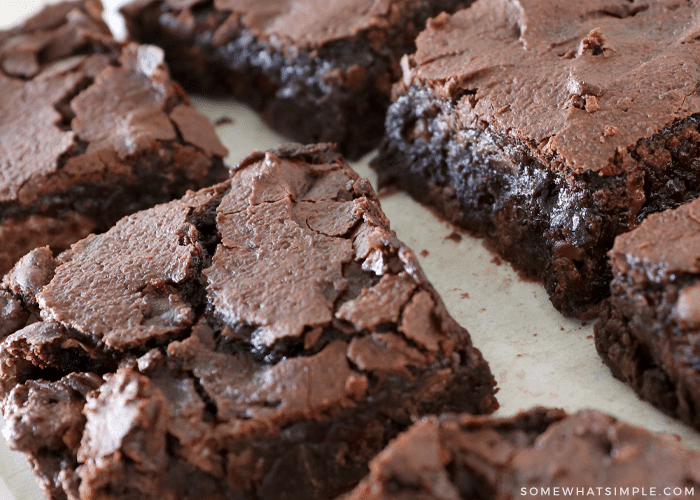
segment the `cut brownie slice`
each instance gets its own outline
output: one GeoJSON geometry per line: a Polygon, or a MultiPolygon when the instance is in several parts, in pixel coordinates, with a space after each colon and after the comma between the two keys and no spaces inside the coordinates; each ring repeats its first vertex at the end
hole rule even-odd
{"type": "Polygon", "coordinates": [[[417,415],[442,411],[492,412],[496,407],[493,376],[468,334],[451,317],[422,272],[413,253],[396,239],[368,182],[354,174],[327,145],[309,147],[287,146],[243,160],[231,180],[126,218],[104,234],[86,238],[55,259],[43,248],[26,255],[5,278],[0,293],[0,334],[8,335],[0,349],[0,391],[4,396],[5,435],[12,447],[27,452],[46,492],[53,498],[129,499],[329,499],[352,487],[367,471],[367,462],[417,415]]]}
{"type": "Polygon", "coordinates": [[[131,36],[140,41],[162,46],[174,76],[189,91],[232,95],[250,104],[272,128],[298,142],[336,142],[345,156],[357,158],[377,145],[383,134],[383,124],[392,83],[400,77],[400,56],[415,50],[414,37],[423,28],[428,17],[469,4],[472,0],[356,0],[348,1],[296,0],[257,1],[247,0],[137,0],[123,9],[131,36]]]}
{"type": "Polygon", "coordinates": [[[0,273],[4,275],[21,256],[36,247],[47,244],[60,251],[92,232],[104,231],[126,214],[181,196],[187,191],[225,179],[227,174],[222,159],[227,153],[217,138],[212,124],[191,104],[179,85],[169,79],[161,49],[152,46],[124,45],[114,40],[100,17],[102,7],[98,1],[87,0],[50,6],[20,27],[0,32],[0,213],[0,273]]]}
{"type": "Polygon", "coordinates": [[[480,0],[466,10],[436,18],[417,39],[417,54],[404,60],[404,79],[395,89],[395,101],[387,115],[387,135],[373,164],[383,185],[395,181],[415,197],[437,209],[454,222],[490,240],[493,247],[526,274],[543,281],[555,307],[567,315],[583,317],[593,314],[608,294],[611,272],[605,256],[617,235],[635,227],[646,215],[695,199],[700,191],[699,112],[700,58],[698,5],[694,2],[605,0],[583,2],[480,0]]]}
{"type": "Polygon", "coordinates": [[[642,397],[667,412],[700,430],[700,199],[676,209],[652,215],[633,231],[618,237],[610,254],[614,277],[611,287],[612,295],[596,328],[595,337],[598,351],[615,376],[631,385],[642,397]]]}
{"type": "Polygon", "coordinates": [[[349,494],[342,496],[342,500],[430,500],[497,499],[566,497],[696,499],[700,497],[700,453],[680,446],[648,431],[628,424],[594,410],[587,410],[569,416],[560,410],[537,408],[510,418],[489,418],[466,415],[450,415],[423,419],[397,438],[371,462],[369,475],[349,494]]]}

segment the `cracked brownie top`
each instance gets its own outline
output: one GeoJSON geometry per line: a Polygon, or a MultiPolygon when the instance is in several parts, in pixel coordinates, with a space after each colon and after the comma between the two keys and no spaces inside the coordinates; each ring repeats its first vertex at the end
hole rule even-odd
{"type": "Polygon", "coordinates": [[[417,39],[417,53],[404,60],[404,81],[394,90],[399,93],[409,85],[423,86],[458,107],[459,127],[480,129],[489,126],[532,145],[533,154],[544,159],[556,168],[576,173],[592,170],[609,175],[629,170],[623,159],[640,139],[648,138],[674,122],[700,111],[700,99],[697,92],[700,76],[698,40],[700,33],[699,9],[695,1],[663,0],[656,1],[600,0],[579,3],[532,0],[482,0],[455,14],[437,16],[417,39]]]}
{"type": "MultiPolygon", "coordinates": [[[[176,143],[193,147],[209,156],[225,156],[227,152],[217,139],[213,126],[191,103],[179,87],[170,81],[161,50],[152,46],[124,45],[114,40],[100,16],[102,8],[97,0],[64,3],[49,7],[20,27],[0,34],[0,86],[3,90],[0,111],[4,117],[0,125],[0,134],[4,139],[0,152],[0,204],[18,202],[24,206],[51,192],[64,189],[74,184],[127,176],[135,159],[157,150],[160,143],[176,143]]],[[[190,167],[193,178],[202,167],[201,162],[190,167]]]]}
{"type": "Polygon", "coordinates": [[[370,473],[352,493],[342,496],[341,500],[439,499],[444,500],[534,497],[589,495],[594,496],[609,495],[623,497],[649,494],[667,498],[697,498],[700,481],[700,454],[693,450],[683,448],[655,434],[594,410],[587,410],[570,415],[556,409],[536,408],[509,418],[476,417],[469,415],[447,415],[423,419],[397,438],[370,463],[370,473]]]}
{"type": "MultiPolygon", "coordinates": [[[[311,476],[309,489],[297,488],[303,498],[327,497],[348,487],[362,475],[367,459],[413,415],[445,409],[489,412],[496,408],[493,377],[466,332],[451,317],[418,266],[414,254],[396,239],[368,181],[357,176],[328,145],[308,147],[286,146],[245,159],[229,181],[122,219],[107,233],[87,237],[56,258],[44,247],[24,256],[4,279],[0,294],[0,335],[8,335],[0,349],[0,393],[4,395],[5,434],[12,446],[30,453],[50,486],[65,491],[101,491],[104,499],[139,493],[159,498],[173,488],[167,477],[183,467],[205,475],[213,487],[258,492],[261,498],[278,498],[286,476],[275,471],[293,449],[319,445],[323,468],[297,471],[290,475],[311,476]],[[74,415],[60,421],[60,439],[48,430],[55,415],[74,415]],[[307,427],[290,430],[297,422],[326,429],[310,436],[307,427]],[[117,485],[120,474],[150,478],[117,485]],[[63,456],[61,464],[46,463],[47,459],[63,456]],[[28,420],[44,423],[27,427],[28,420]]],[[[288,467],[307,467],[301,458],[288,467]]]]}
{"type": "Polygon", "coordinates": [[[124,215],[183,195],[186,191],[226,179],[223,157],[227,154],[208,119],[193,106],[180,87],[170,79],[162,51],[157,47],[117,42],[101,19],[102,7],[98,0],[82,0],[51,5],[19,27],[0,32],[0,138],[0,242],[0,274],[5,274],[19,258],[33,248],[49,244],[57,253],[92,232],[105,231],[124,215]]]}

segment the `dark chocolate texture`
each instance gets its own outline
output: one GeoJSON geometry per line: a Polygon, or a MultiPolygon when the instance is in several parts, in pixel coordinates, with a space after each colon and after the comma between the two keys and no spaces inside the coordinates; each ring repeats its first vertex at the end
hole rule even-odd
{"type": "Polygon", "coordinates": [[[496,407],[494,377],[466,331],[453,320],[422,272],[412,251],[397,240],[368,181],[358,177],[328,145],[303,147],[291,145],[244,159],[229,181],[122,219],[108,232],[87,237],[56,258],[44,247],[25,256],[4,279],[0,292],[0,335],[7,336],[0,346],[0,392],[4,398],[5,435],[12,447],[27,453],[46,493],[53,499],[328,499],[352,488],[367,472],[367,462],[416,416],[438,411],[492,412],[496,407]]]}
{"type": "Polygon", "coordinates": [[[556,308],[567,315],[585,317],[595,314],[601,301],[609,294],[610,269],[605,257],[616,236],[635,227],[647,215],[695,199],[700,191],[700,165],[698,147],[700,59],[698,6],[696,2],[604,0],[583,2],[480,0],[467,9],[435,19],[417,39],[417,53],[403,60],[403,81],[397,85],[386,123],[387,135],[373,164],[383,184],[397,182],[416,198],[437,208],[450,220],[490,240],[493,248],[530,276],[542,280],[556,308]]]}
{"type": "Polygon", "coordinates": [[[338,144],[343,154],[354,160],[377,145],[383,134],[383,123],[392,83],[400,77],[400,56],[415,50],[414,39],[429,17],[469,4],[471,0],[359,0],[330,2],[318,0],[214,0],[137,0],[123,8],[130,34],[135,39],[163,47],[174,76],[189,91],[231,95],[250,104],[272,128],[292,139],[304,143],[333,142],[338,144]]]}
{"type": "Polygon", "coordinates": [[[337,500],[474,500],[589,496],[593,498],[635,498],[696,499],[700,497],[700,454],[647,431],[594,410],[586,410],[569,416],[560,410],[538,408],[509,418],[490,418],[467,415],[447,415],[423,419],[397,438],[371,462],[369,475],[350,493],[337,500]]]}
{"type": "Polygon", "coordinates": [[[178,84],[170,80],[160,48],[115,42],[101,18],[102,7],[98,1],[86,0],[50,6],[20,27],[0,32],[0,138],[0,274],[7,272],[19,257],[38,246],[49,245],[58,252],[92,232],[105,231],[124,215],[183,195],[186,191],[223,180],[227,174],[222,159],[227,153],[217,138],[212,124],[190,102],[178,84]]]}
{"type": "Polygon", "coordinates": [[[595,336],[598,352],[616,377],[628,383],[638,394],[664,411],[700,430],[700,199],[676,209],[652,215],[633,231],[618,237],[610,254],[614,277],[611,287],[612,295],[596,328],[595,336]]]}

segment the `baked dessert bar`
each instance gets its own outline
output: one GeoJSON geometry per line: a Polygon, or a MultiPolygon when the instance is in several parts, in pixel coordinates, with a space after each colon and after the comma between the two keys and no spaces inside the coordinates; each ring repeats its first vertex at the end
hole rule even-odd
{"type": "Polygon", "coordinates": [[[616,236],[637,226],[646,216],[694,199],[700,191],[699,112],[700,59],[698,6],[697,2],[605,0],[585,2],[479,0],[468,9],[435,18],[417,39],[417,52],[403,61],[404,71],[386,120],[387,135],[373,164],[383,184],[396,183],[458,224],[488,239],[494,249],[527,275],[543,281],[555,307],[568,316],[591,317],[609,292],[611,272],[605,256],[616,236]]]}
{"type": "Polygon", "coordinates": [[[369,475],[349,494],[342,496],[342,500],[420,500],[502,499],[563,497],[691,499],[700,497],[700,454],[654,434],[594,410],[586,410],[569,416],[560,410],[538,408],[509,418],[489,418],[466,415],[447,415],[423,419],[397,438],[371,462],[369,475]]]}
{"type": "Polygon", "coordinates": [[[102,6],[96,0],[88,0],[51,5],[19,27],[0,32],[0,271],[4,275],[20,257],[36,247],[46,245],[60,251],[92,232],[104,231],[126,214],[181,196],[187,191],[225,179],[228,173],[221,158],[228,154],[217,138],[212,123],[190,103],[179,85],[170,80],[160,48],[116,42],[101,19],[102,6]]]}
{"type": "Polygon", "coordinates": [[[352,488],[367,472],[367,462],[416,416],[441,411],[491,412],[496,408],[495,383],[487,365],[466,331],[453,320],[422,272],[412,251],[397,240],[368,181],[358,177],[328,145],[303,147],[291,145],[244,159],[231,180],[122,219],[108,232],[86,238],[55,259],[44,247],[24,256],[4,279],[0,294],[0,327],[5,340],[0,346],[0,393],[3,397],[4,434],[11,447],[26,453],[48,496],[53,499],[328,499],[352,488]]]}
{"type": "Polygon", "coordinates": [[[612,295],[596,327],[595,336],[598,352],[616,377],[628,383],[638,394],[664,411],[700,430],[700,199],[677,208],[650,216],[635,230],[618,237],[610,254],[614,278],[611,287],[612,295]]]}
{"type": "Polygon", "coordinates": [[[415,35],[423,28],[428,17],[469,4],[471,0],[353,0],[349,1],[289,0],[263,1],[239,0],[136,0],[122,9],[130,34],[134,39],[163,47],[174,76],[188,91],[232,95],[252,106],[271,127],[293,140],[304,143],[333,142],[338,144],[343,154],[352,159],[356,159],[376,146],[383,135],[383,123],[392,83],[400,77],[399,61],[402,55],[413,51],[415,35]]]}

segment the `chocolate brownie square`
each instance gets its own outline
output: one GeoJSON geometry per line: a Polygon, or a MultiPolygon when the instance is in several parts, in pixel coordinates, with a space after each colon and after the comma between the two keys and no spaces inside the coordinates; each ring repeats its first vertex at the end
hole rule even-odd
{"type": "Polygon", "coordinates": [[[367,462],[418,415],[444,411],[490,412],[497,408],[493,378],[480,352],[473,347],[468,333],[454,321],[421,270],[412,251],[396,239],[368,181],[358,177],[328,145],[288,146],[246,158],[228,181],[124,218],[105,234],[89,236],[55,258],[43,247],[25,256],[4,279],[0,294],[0,336],[0,390],[9,446],[26,453],[50,498],[132,499],[328,499],[352,488],[367,472],[367,462]]]}
{"type": "Polygon", "coordinates": [[[543,498],[558,497],[695,499],[700,497],[700,454],[647,431],[594,410],[588,410],[570,415],[556,409],[536,408],[509,418],[476,417],[471,415],[447,415],[423,419],[397,438],[370,463],[370,474],[351,492],[337,500],[434,500],[543,498]]]}
{"type": "Polygon", "coordinates": [[[611,285],[612,295],[596,327],[595,336],[598,352],[616,377],[628,383],[638,394],[664,411],[700,430],[700,199],[677,208],[649,216],[636,230],[618,237],[610,254],[614,278],[611,285]]]}
{"type": "Polygon", "coordinates": [[[399,61],[402,55],[413,51],[415,35],[423,28],[428,17],[469,4],[472,0],[356,0],[346,1],[294,0],[258,1],[244,0],[136,0],[122,9],[131,36],[137,40],[162,46],[174,76],[189,91],[231,95],[251,105],[271,127],[293,140],[304,143],[333,142],[338,144],[343,154],[355,160],[378,144],[383,134],[383,123],[392,83],[400,77],[399,61]]]}
{"type": "Polygon", "coordinates": [[[606,0],[584,2],[480,0],[467,9],[434,19],[417,40],[417,52],[403,61],[404,72],[386,121],[387,135],[373,164],[382,185],[395,182],[421,201],[435,207],[451,221],[487,239],[493,248],[528,276],[543,281],[555,307],[568,316],[593,316],[608,293],[611,272],[605,256],[616,236],[637,226],[648,215],[696,198],[700,190],[699,112],[700,54],[697,7],[694,2],[606,0]]]}
{"type": "Polygon", "coordinates": [[[0,274],[5,274],[20,257],[34,248],[48,244],[58,252],[92,232],[105,231],[126,214],[182,196],[186,191],[224,180],[228,174],[221,158],[228,154],[217,138],[212,124],[190,102],[179,85],[169,79],[161,48],[116,42],[101,18],[102,5],[96,0],[86,0],[52,5],[19,27],[0,32],[0,202],[0,274]]]}

